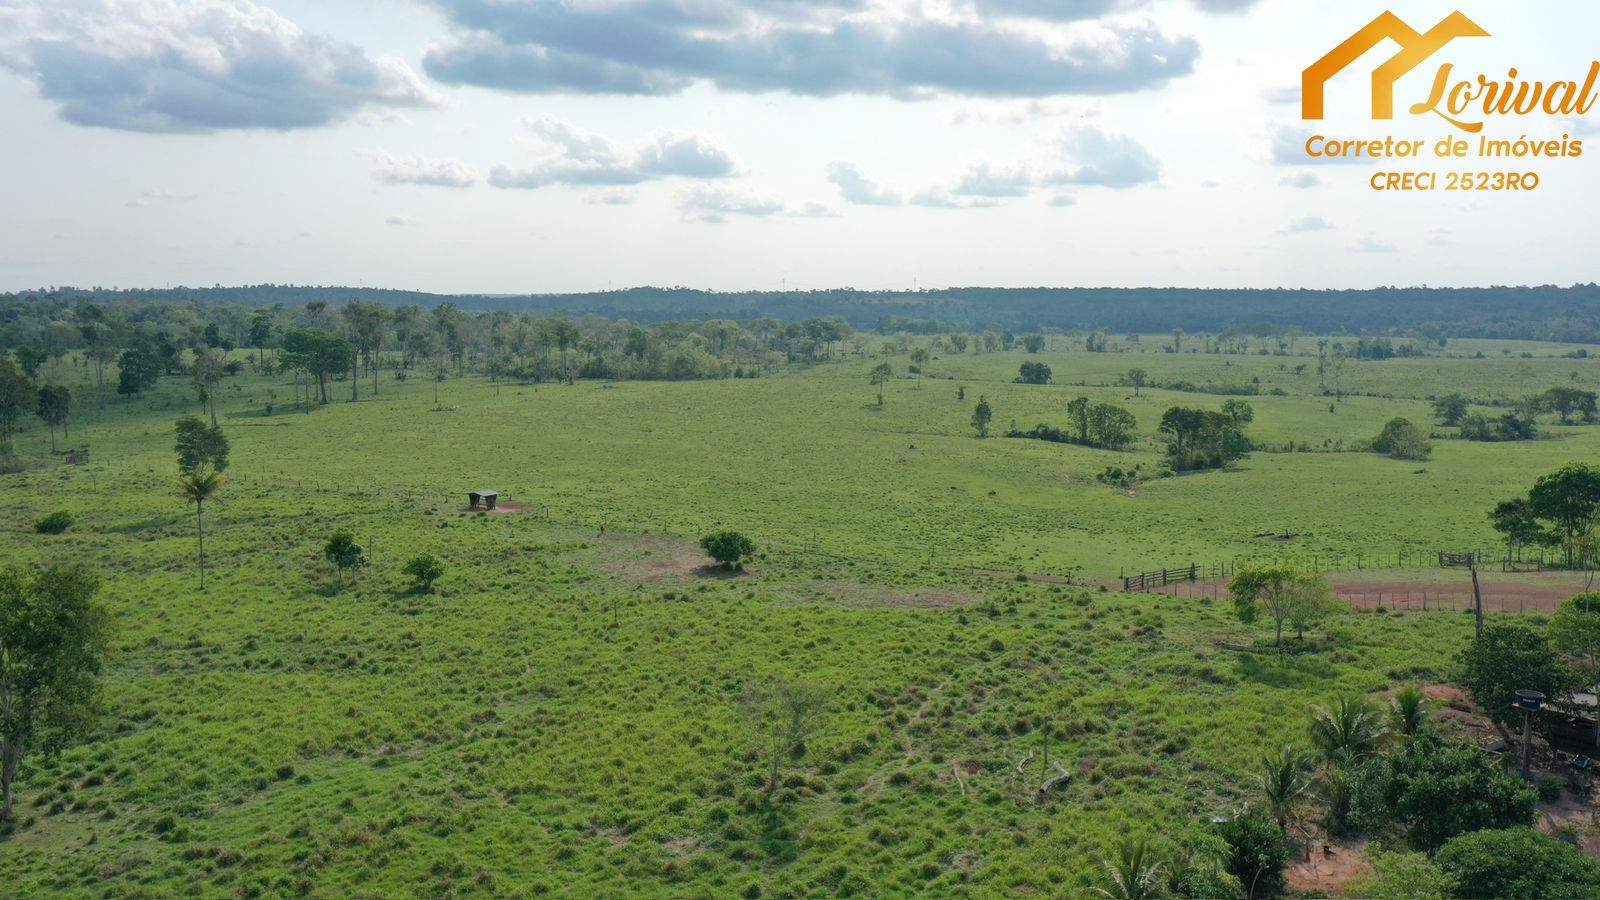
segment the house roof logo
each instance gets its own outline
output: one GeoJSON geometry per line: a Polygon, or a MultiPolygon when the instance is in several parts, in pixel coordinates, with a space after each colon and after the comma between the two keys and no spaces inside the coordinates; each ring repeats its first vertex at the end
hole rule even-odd
{"type": "Polygon", "coordinates": [[[1325,87],[1327,82],[1387,38],[1401,46],[1401,51],[1372,72],[1372,118],[1378,120],[1393,119],[1394,84],[1457,37],[1488,37],[1489,33],[1459,11],[1454,12],[1425,33],[1420,33],[1387,10],[1302,73],[1302,119],[1319,120],[1324,118],[1325,87]]]}

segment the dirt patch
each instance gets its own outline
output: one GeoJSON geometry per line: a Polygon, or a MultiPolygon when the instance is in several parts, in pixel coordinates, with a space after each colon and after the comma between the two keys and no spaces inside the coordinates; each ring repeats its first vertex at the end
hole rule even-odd
{"type": "Polygon", "coordinates": [[[788,600],[795,603],[827,604],[854,609],[919,609],[936,610],[968,607],[980,603],[982,598],[969,592],[945,588],[914,587],[894,588],[835,582],[816,581],[787,587],[782,591],[788,600]]]}
{"type": "Polygon", "coordinates": [[[519,513],[524,511],[529,507],[525,504],[501,501],[492,509],[480,508],[462,508],[461,512],[472,513],[484,513],[490,515],[503,515],[519,513]]]}
{"type": "Polygon", "coordinates": [[[1299,859],[1287,870],[1286,877],[1291,890],[1318,896],[1337,896],[1342,894],[1345,884],[1352,879],[1370,874],[1372,870],[1365,857],[1365,842],[1347,845],[1324,845],[1319,842],[1313,848],[1308,858],[1299,859]]]}
{"type": "Polygon", "coordinates": [[[592,542],[595,546],[588,552],[593,565],[602,572],[641,584],[699,577],[732,577],[738,573],[727,573],[710,562],[703,548],[691,540],[672,536],[626,535],[599,537],[592,542]]]}

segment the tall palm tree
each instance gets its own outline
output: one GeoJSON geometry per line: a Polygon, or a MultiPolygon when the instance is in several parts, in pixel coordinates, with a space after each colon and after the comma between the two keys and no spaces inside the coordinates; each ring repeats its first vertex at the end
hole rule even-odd
{"type": "Polygon", "coordinates": [[[1301,748],[1286,746],[1278,751],[1264,754],[1262,758],[1262,770],[1257,780],[1260,789],[1280,830],[1286,832],[1296,801],[1308,791],[1312,784],[1310,775],[1314,762],[1312,754],[1301,748]]]}
{"type": "Polygon", "coordinates": [[[199,554],[200,590],[205,591],[205,564],[203,518],[203,506],[206,501],[215,497],[225,481],[219,473],[211,472],[202,474],[182,475],[179,480],[180,490],[187,501],[195,504],[197,515],[197,529],[199,545],[199,554]]]}
{"type": "Polygon", "coordinates": [[[1427,718],[1427,699],[1425,694],[1414,685],[1407,685],[1390,698],[1390,709],[1395,729],[1405,736],[1415,736],[1423,727],[1427,718]]]}
{"type": "Polygon", "coordinates": [[[1114,857],[1104,859],[1105,874],[1102,885],[1095,888],[1099,895],[1117,900],[1141,900],[1161,896],[1166,865],[1150,850],[1146,839],[1126,837],[1120,844],[1114,857]]]}
{"type": "Polygon", "coordinates": [[[1366,698],[1361,696],[1340,697],[1330,705],[1314,707],[1309,731],[1312,744],[1329,762],[1339,763],[1350,762],[1375,753],[1388,733],[1380,709],[1366,698]]]}

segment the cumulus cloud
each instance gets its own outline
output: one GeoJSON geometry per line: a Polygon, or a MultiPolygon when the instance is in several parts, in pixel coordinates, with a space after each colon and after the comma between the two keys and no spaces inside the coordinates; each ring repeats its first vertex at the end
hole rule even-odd
{"type": "Polygon", "coordinates": [[[448,40],[431,46],[424,56],[425,71],[440,81],[538,93],[673,94],[700,80],[738,92],[785,92],[804,95],[874,94],[906,97],[933,93],[988,97],[1046,97],[1063,94],[1110,94],[1148,89],[1191,73],[1200,49],[1194,37],[1171,34],[1153,21],[1118,19],[1062,25],[1017,23],[1015,17],[1065,21],[1087,18],[1124,5],[1120,0],[981,0],[974,16],[935,16],[919,6],[862,0],[736,2],[732,0],[616,0],[600,3],[534,0],[513,4],[491,0],[431,0],[457,30],[448,40]]]}
{"type": "MultiPolygon", "coordinates": [[[[1074,186],[1126,189],[1159,181],[1161,164],[1147,149],[1129,136],[1103,130],[1082,123],[1064,130],[1056,142],[1057,157],[1044,161],[1025,162],[1007,166],[977,163],[944,183],[910,192],[885,185],[866,175],[855,163],[841,161],[830,164],[827,171],[828,180],[835,185],[846,202],[861,205],[892,206],[911,205],[938,208],[983,208],[998,205],[1002,200],[1029,197],[1041,189],[1074,186]]],[[[1060,192],[1057,197],[1071,196],[1060,192]]]]}
{"type": "Polygon", "coordinates": [[[458,188],[467,188],[478,184],[481,178],[476,169],[464,162],[453,159],[436,159],[412,156],[395,156],[380,150],[358,151],[371,159],[374,165],[373,176],[385,184],[436,186],[458,188]]]}
{"type": "Polygon", "coordinates": [[[360,47],[326,36],[309,34],[276,12],[243,0],[6,0],[0,21],[0,65],[34,81],[41,98],[56,104],[59,117],[74,124],[142,132],[204,133],[233,129],[294,129],[320,126],[347,119],[373,107],[423,107],[437,104],[436,96],[404,62],[391,57],[371,58],[360,47]]]}
{"type": "Polygon", "coordinates": [[[788,205],[780,198],[747,190],[709,186],[689,189],[679,196],[679,208],[686,220],[712,224],[720,224],[733,217],[762,219],[788,212],[788,205]]]}
{"type": "Polygon", "coordinates": [[[717,139],[689,131],[661,131],[642,146],[630,147],[548,114],[525,121],[543,158],[529,167],[517,168],[499,164],[489,173],[492,186],[536,189],[554,184],[625,187],[665,178],[715,179],[739,176],[739,164],[732,152],[717,139]]]}
{"type": "Polygon", "coordinates": [[[1320,186],[1322,181],[1319,175],[1310,171],[1302,171],[1283,176],[1279,183],[1286,187],[1301,189],[1308,189],[1320,186]]]}
{"type": "Polygon", "coordinates": [[[1059,150],[1074,167],[1055,174],[1052,179],[1055,183],[1124,188],[1159,181],[1161,164],[1148,150],[1130,136],[1103,130],[1085,123],[1067,128],[1058,141],[1059,150]]]}
{"type": "Polygon", "coordinates": [[[1306,151],[1306,145],[1313,133],[1303,128],[1291,125],[1279,125],[1273,129],[1271,140],[1272,155],[1275,164],[1284,166],[1368,165],[1373,161],[1367,156],[1316,157],[1310,157],[1306,151]]]}
{"type": "Polygon", "coordinates": [[[496,187],[534,189],[552,185],[600,186],[629,186],[666,178],[706,180],[728,178],[740,174],[741,168],[732,151],[714,137],[683,131],[661,131],[643,146],[631,148],[600,134],[589,132],[552,115],[524,120],[542,157],[536,164],[521,168],[498,164],[492,170],[488,181],[496,187]]]}
{"type": "Polygon", "coordinates": [[[1357,252],[1382,254],[1395,252],[1397,248],[1394,245],[1373,236],[1366,236],[1359,239],[1352,248],[1357,252]]]}

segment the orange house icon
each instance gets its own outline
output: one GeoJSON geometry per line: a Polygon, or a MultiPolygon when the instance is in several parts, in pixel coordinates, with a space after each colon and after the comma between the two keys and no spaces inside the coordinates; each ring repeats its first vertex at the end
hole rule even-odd
{"type": "Polygon", "coordinates": [[[1386,38],[1401,46],[1402,51],[1376,69],[1372,75],[1372,118],[1384,120],[1393,118],[1393,96],[1395,83],[1457,37],[1486,37],[1490,34],[1457,10],[1426,33],[1419,33],[1391,12],[1385,12],[1302,73],[1302,119],[1323,120],[1326,83],[1386,38]]]}

